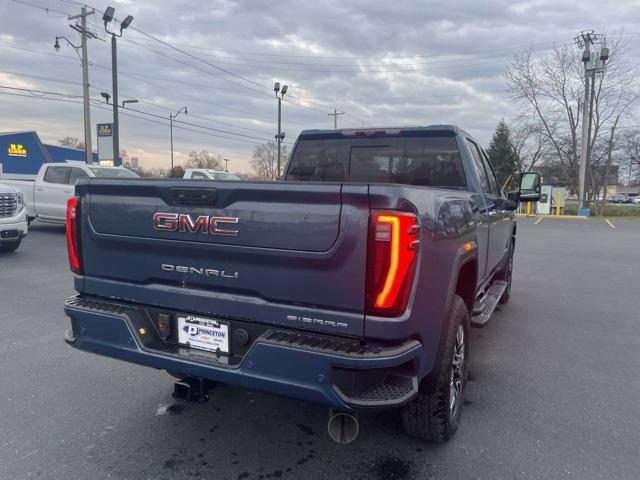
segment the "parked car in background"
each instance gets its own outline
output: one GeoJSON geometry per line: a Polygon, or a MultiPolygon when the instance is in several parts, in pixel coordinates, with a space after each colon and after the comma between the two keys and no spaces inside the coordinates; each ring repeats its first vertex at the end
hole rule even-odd
{"type": "Polygon", "coordinates": [[[46,222],[59,223],[64,223],[65,219],[66,205],[68,199],[73,196],[75,183],[78,179],[95,177],[102,178],[138,178],[137,174],[123,167],[111,167],[95,165],[89,165],[79,162],[66,162],[62,163],[46,163],[42,165],[34,180],[3,180],[4,183],[18,189],[24,197],[24,203],[26,207],[28,221],[35,219],[46,222]]]}
{"type": "Polygon", "coordinates": [[[627,199],[625,195],[623,194],[614,194],[609,200],[610,203],[626,203],[627,199]]]}
{"type": "Polygon", "coordinates": [[[640,196],[637,196],[632,198],[632,203],[635,204],[640,204],[640,196]]]}
{"type": "Polygon", "coordinates": [[[17,189],[11,186],[0,183],[0,252],[9,252],[14,251],[19,247],[22,240],[27,234],[28,230],[27,217],[23,194],[17,189]]]}
{"type": "Polygon", "coordinates": [[[186,169],[185,173],[183,177],[185,179],[217,180],[241,180],[239,176],[224,171],[220,171],[208,169],[186,169]]]}

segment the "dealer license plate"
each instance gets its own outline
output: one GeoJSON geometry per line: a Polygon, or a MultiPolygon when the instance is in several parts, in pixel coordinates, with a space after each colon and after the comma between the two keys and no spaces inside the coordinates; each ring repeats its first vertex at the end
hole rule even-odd
{"type": "Polygon", "coordinates": [[[178,343],[198,349],[229,354],[229,325],[212,319],[194,316],[178,316],[178,328],[179,334],[178,343]]]}

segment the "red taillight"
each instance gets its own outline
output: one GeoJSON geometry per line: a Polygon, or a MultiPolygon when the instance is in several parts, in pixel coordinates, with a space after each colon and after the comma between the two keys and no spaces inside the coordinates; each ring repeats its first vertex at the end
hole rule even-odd
{"type": "Polygon", "coordinates": [[[367,264],[367,284],[366,313],[384,316],[397,316],[403,313],[406,308],[413,280],[418,228],[415,214],[406,212],[390,211],[373,211],[371,217],[367,264]]]}
{"type": "Polygon", "coordinates": [[[77,197],[72,197],[67,200],[66,221],[66,236],[70,269],[75,273],[81,274],[81,265],[79,253],[79,235],[77,222],[78,218],[80,205],[77,197]]]}

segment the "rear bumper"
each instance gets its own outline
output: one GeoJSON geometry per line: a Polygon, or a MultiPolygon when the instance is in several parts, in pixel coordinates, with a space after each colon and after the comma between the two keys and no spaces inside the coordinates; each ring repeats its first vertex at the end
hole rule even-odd
{"type": "MultiPolygon", "coordinates": [[[[65,304],[65,311],[73,326],[65,335],[66,342],[75,348],[187,376],[198,377],[224,383],[323,404],[346,411],[369,411],[395,407],[407,402],[416,394],[419,381],[424,375],[424,349],[418,341],[412,339],[399,345],[380,347],[362,346],[356,340],[323,336],[278,328],[264,328],[253,340],[242,357],[233,362],[226,357],[165,343],[159,338],[150,340],[148,335],[156,335],[157,329],[153,324],[154,308],[78,296],[69,298],[65,304]],[[141,326],[145,329],[145,339],[141,337],[139,330],[141,326]]],[[[239,323],[229,319],[232,334],[239,323]]]]}

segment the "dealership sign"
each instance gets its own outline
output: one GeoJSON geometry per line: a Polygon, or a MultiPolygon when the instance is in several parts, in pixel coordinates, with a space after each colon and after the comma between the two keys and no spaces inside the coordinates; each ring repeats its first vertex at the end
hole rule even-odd
{"type": "Polygon", "coordinates": [[[114,163],[113,148],[113,123],[101,123],[97,125],[97,138],[98,156],[99,164],[103,165],[112,166],[114,163]]]}
{"type": "Polygon", "coordinates": [[[18,157],[26,157],[27,155],[27,151],[23,146],[22,144],[9,144],[7,151],[9,156],[18,157]]]}

